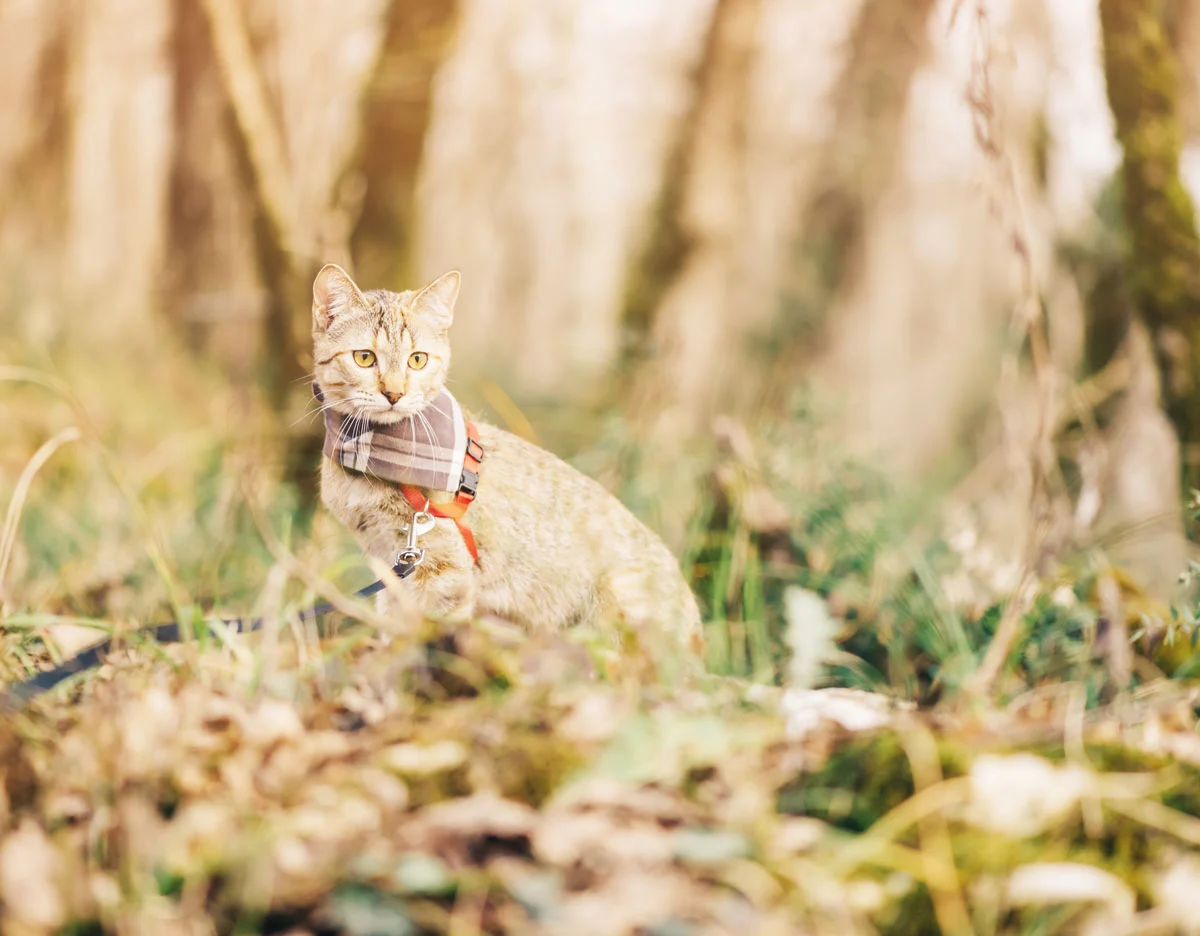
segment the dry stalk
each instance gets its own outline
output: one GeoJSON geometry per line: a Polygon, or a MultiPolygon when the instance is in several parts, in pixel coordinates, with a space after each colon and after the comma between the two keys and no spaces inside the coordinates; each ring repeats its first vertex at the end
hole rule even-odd
{"type": "Polygon", "coordinates": [[[5,599],[4,579],[15,542],[21,513],[33,481],[38,472],[62,445],[81,439],[83,435],[77,427],[71,426],[62,430],[48,440],[38,449],[22,471],[12,496],[3,525],[0,529],[0,607],[5,599]]]}
{"type": "MultiPolygon", "coordinates": [[[[1021,623],[1038,590],[1040,568],[1053,525],[1053,489],[1057,470],[1053,445],[1057,408],[1057,376],[1049,352],[1037,279],[1034,269],[1027,217],[1013,159],[1003,144],[1003,125],[991,79],[994,53],[986,0],[975,0],[973,9],[976,31],[975,46],[966,98],[972,114],[976,142],[994,171],[998,192],[995,208],[1005,225],[1018,266],[1020,281],[1018,298],[1011,324],[1009,348],[1002,363],[1000,410],[1021,377],[1021,346],[1028,344],[1030,369],[1035,387],[1035,429],[1032,441],[1023,451],[1015,432],[1005,433],[1010,464],[1024,463],[1029,476],[1031,519],[1022,556],[1018,584],[1006,607],[983,661],[965,686],[975,696],[989,696],[1019,633],[1021,623]]],[[[952,11],[952,23],[962,5],[960,1],[952,11]]]]}
{"type": "MultiPolygon", "coordinates": [[[[952,839],[945,811],[931,811],[917,822],[919,845],[925,867],[925,879],[940,931],[946,934],[966,934],[975,932],[955,865],[952,839]]],[[[914,722],[900,725],[899,737],[910,764],[915,793],[934,788],[945,781],[935,737],[924,725],[914,722]]]]}
{"type": "Polygon", "coordinates": [[[1132,651],[1130,646],[1129,629],[1119,586],[1113,573],[1109,571],[1102,574],[1097,581],[1098,597],[1101,609],[1108,627],[1105,643],[1109,669],[1114,682],[1120,691],[1128,688],[1133,668],[1132,651]]]}

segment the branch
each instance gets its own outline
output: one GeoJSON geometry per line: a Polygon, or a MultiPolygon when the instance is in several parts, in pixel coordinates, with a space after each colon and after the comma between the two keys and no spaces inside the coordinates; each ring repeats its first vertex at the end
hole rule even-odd
{"type": "Polygon", "coordinates": [[[221,79],[234,111],[237,126],[250,161],[257,200],[274,234],[281,253],[290,257],[305,246],[292,213],[292,183],[283,143],[269,105],[265,87],[255,63],[253,51],[237,0],[201,0],[207,17],[221,79]]]}

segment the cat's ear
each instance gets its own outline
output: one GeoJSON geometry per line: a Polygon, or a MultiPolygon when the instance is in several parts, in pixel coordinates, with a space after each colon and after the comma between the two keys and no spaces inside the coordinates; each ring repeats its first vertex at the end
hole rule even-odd
{"type": "Polygon", "coordinates": [[[418,312],[436,324],[442,330],[448,329],[452,323],[454,310],[460,289],[461,277],[458,271],[451,271],[439,277],[422,289],[414,299],[413,306],[418,312]]]}
{"type": "Polygon", "coordinates": [[[360,307],[365,306],[365,299],[357,286],[347,273],[340,267],[332,263],[324,266],[318,273],[313,286],[313,313],[314,327],[323,332],[329,329],[334,322],[348,314],[356,305],[360,307]]]}

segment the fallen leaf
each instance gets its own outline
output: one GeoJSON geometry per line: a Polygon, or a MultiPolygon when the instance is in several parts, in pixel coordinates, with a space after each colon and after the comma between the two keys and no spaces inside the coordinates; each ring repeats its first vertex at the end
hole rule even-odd
{"type": "Polygon", "coordinates": [[[16,830],[0,841],[0,898],[8,916],[13,922],[40,927],[53,928],[63,925],[67,916],[58,882],[61,870],[58,854],[43,830],[32,818],[24,818],[16,830]]]}

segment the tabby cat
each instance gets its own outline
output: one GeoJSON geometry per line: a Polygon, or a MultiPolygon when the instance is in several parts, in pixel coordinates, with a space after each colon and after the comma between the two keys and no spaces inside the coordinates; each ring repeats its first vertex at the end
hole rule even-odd
{"type": "MultiPolygon", "coordinates": [[[[616,634],[621,623],[640,633],[668,634],[698,653],[703,645],[697,605],[675,559],[662,541],[601,486],[544,449],[492,425],[479,422],[476,434],[485,454],[478,468],[477,495],[461,519],[471,534],[464,535],[453,519],[437,519],[419,541],[425,558],[401,587],[413,589],[425,614],[454,618],[493,615],[525,625],[561,628],[583,625],[616,634]],[[474,539],[477,559],[472,556],[468,538],[474,539]]],[[[449,333],[460,285],[459,273],[448,272],[422,289],[397,293],[381,290],[362,291],[342,269],[330,263],[318,273],[313,290],[314,375],[323,406],[360,429],[367,423],[383,431],[400,423],[411,424],[444,393],[451,356],[449,333]]],[[[391,564],[404,546],[415,507],[397,484],[329,458],[329,439],[321,473],[322,501],[353,532],[366,552],[391,564]]],[[[435,509],[454,499],[454,492],[420,488],[435,509]]],[[[386,615],[392,603],[384,597],[380,609],[386,615]]]]}

